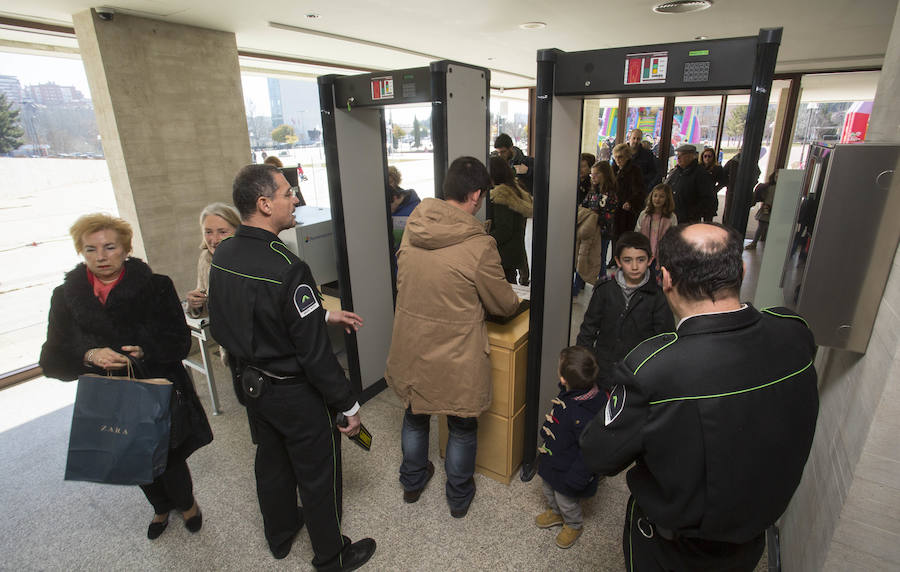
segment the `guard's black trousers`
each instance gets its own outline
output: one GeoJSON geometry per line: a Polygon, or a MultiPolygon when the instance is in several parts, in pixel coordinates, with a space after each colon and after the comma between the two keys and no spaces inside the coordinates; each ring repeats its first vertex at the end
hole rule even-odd
{"type": "Polygon", "coordinates": [[[268,543],[273,553],[291,542],[301,526],[297,508],[297,488],[303,507],[303,516],[315,555],[312,565],[319,566],[338,556],[345,544],[340,527],[342,481],[339,433],[333,425],[332,417],[320,393],[307,382],[294,385],[272,385],[258,399],[247,398],[246,403],[252,431],[257,448],[255,467],[258,497],[268,543]]]}
{"type": "Polygon", "coordinates": [[[632,496],[627,503],[623,539],[623,545],[626,570],[630,572],[690,571],[743,572],[753,572],[761,556],[765,545],[765,533],[745,544],[735,544],[680,537],[668,540],[660,536],[657,526],[650,522],[632,496]]]}

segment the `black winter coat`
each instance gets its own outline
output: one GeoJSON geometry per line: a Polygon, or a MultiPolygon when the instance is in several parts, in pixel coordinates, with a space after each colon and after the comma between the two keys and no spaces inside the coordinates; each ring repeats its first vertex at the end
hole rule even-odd
{"type": "Polygon", "coordinates": [[[665,334],[643,342],[616,366],[613,380],[616,385],[604,415],[598,415],[582,433],[581,444],[587,467],[603,475],[613,475],[631,466],[627,476],[628,486],[636,502],[651,521],[684,537],[740,544],[758,537],[782,515],[799,483],[813,441],[818,409],[817,376],[813,362],[816,350],[812,334],[801,317],[782,307],[758,311],[750,305],[739,311],[694,316],[683,322],[676,333],[665,334]]]}
{"type": "Polygon", "coordinates": [[[614,276],[610,276],[596,285],[577,337],[576,344],[593,350],[600,367],[599,383],[601,387],[609,387],[608,380],[612,372],[614,363],[622,359],[634,347],[644,340],[661,333],[675,331],[674,317],[661,289],[652,278],[635,292],[627,306],[624,295],[614,276]]]}
{"type": "Polygon", "coordinates": [[[520,187],[514,188],[507,184],[503,184],[494,187],[490,193],[492,204],[492,221],[490,233],[496,241],[501,260],[501,264],[504,270],[517,269],[526,264],[526,255],[524,239],[527,218],[533,216],[532,197],[520,187]]]}
{"type": "Polygon", "coordinates": [[[644,208],[646,197],[646,191],[640,169],[634,161],[630,160],[621,170],[617,165],[612,166],[616,177],[616,188],[618,208],[615,215],[615,228],[616,236],[624,232],[631,231],[635,228],[638,215],[644,208]],[[628,202],[631,210],[626,210],[622,207],[628,202]]]}
{"type": "Polygon", "coordinates": [[[579,439],[584,428],[606,404],[606,393],[595,386],[587,390],[568,390],[560,384],[560,392],[557,398],[553,400],[550,413],[546,415],[541,431],[544,443],[538,450],[542,453],[538,471],[540,476],[556,491],[570,497],[591,497],[597,492],[598,476],[587,468],[579,446],[579,439]]]}
{"type": "Polygon", "coordinates": [[[632,162],[640,169],[646,192],[649,193],[653,187],[660,179],[657,159],[650,150],[646,149],[641,146],[636,153],[633,152],[632,162]]]}
{"type": "Polygon", "coordinates": [[[206,415],[194,389],[192,381],[181,362],[189,354],[191,338],[180,302],[170,277],[156,274],[141,259],[126,259],[124,279],[109,292],[106,304],[101,304],[94,294],[83,262],[66,275],[64,283],[53,291],[49,314],[47,339],[42,348],[39,362],[45,375],[65,381],[71,381],[86,373],[105,375],[106,370],[83,364],[84,355],[89,349],[107,347],[117,351],[124,345],[138,345],[144,350],[144,356],[138,363],[142,377],[167,379],[173,383],[171,449],[176,458],[185,459],[194,451],[212,441],[212,433],[206,415]]]}
{"type": "Polygon", "coordinates": [[[710,206],[716,199],[713,177],[696,161],[686,168],[676,166],[668,175],[666,181],[672,188],[675,200],[675,211],[679,224],[699,222],[703,216],[709,212],[710,206]]]}

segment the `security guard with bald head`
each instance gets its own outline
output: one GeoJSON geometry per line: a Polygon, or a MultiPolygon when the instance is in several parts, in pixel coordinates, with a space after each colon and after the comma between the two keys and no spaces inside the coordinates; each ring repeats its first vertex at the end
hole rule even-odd
{"type": "Polygon", "coordinates": [[[209,307],[212,335],[227,350],[239,401],[246,406],[257,453],[255,467],[258,497],[269,547],[276,559],[285,558],[305,521],[315,555],[311,563],[320,571],[352,570],[364,564],[375,551],[375,541],[369,538],[353,543],[341,534],[342,494],[339,431],[352,436],[360,431],[357,397],[332,351],[325,322],[341,324],[350,332],[362,325],[359,315],[341,311],[325,313],[310,269],[279,240],[276,234],[295,225],[294,212],[298,200],[280,170],[268,165],[247,165],[237,174],[233,186],[233,199],[243,221],[233,237],[220,243],[211,262],[209,307]],[[341,411],[349,421],[346,427],[335,427],[334,418],[341,411]],[[303,508],[297,508],[298,484],[303,508]]]}
{"type": "Polygon", "coordinates": [[[639,344],[614,368],[613,387],[607,406],[584,430],[580,442],[587,467],[600,474],[614,475],[635,463],[626,476],[630,491],[623,537],[626,568],[630,571],[679,570],[753,571],[763,551],[766,531],[783,513],[799,483],[813,440],[818,408],[817,378],[813,363],[815,346],[812,334],[803,318],[784,308],[758,310],[738,300],[742,278],[742,238],[733,230],[714,223],[672,227],[660,241],[659,254],[664,292],[678,323],[675,332],[660,334],[639,344]]]}

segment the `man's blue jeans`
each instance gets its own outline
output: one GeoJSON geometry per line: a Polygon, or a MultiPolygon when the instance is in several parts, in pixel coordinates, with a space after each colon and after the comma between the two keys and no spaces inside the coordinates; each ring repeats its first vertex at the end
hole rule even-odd
{"type": "MultiPolygon", "coordinates": [[[[446,451],[445,470],[447,476],[446,489],[447,500],[451,510],[461,510],[468,507],[476,493],[473,479],[477,442],[477,418],[466,418],[447,415],[449,435],[446,451]]],[[[427,470],[430,424],[430,414],[413,414],[409,407],[405,412],[401,436],[403,459],[400,469],[400,481],[406,491],[418,490],[424,487],[428,475],[427,470]]]]}

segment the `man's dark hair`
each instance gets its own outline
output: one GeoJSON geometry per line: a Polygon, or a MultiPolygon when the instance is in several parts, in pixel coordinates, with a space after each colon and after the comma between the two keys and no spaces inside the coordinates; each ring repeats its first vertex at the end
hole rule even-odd
{"type": "Polygon", "coordinates": [[[470,194],[481,189],[486,195],[492,187],[490,175],[483,163],[474,157],[464,156],[454,160],[451,164],[443,184],[444,199],[453,200],[460,203],[464,203],[470,194]]]}
{"type": "Polygon", "coordinates": [[[509,184],[507,185],[515,186],[516,177],[515,172],[508,162],[498,155],[492,155],[489,160],[490,176],[494,185],[509,184]]]}
{"type": "Polygon", "coordinates": [[[565,381],[569,389],[581,390],[591,388],[599,374],[599,366],[592,351],[584,347],[578,346],[570,346],[560,351],[559,364],[559,374],[565,381]]]}
{"type": "Polygon", "coordinates": [[[494,144],[494,149],[505,148],[513,148],[513,142],[511,138],[508,134],[502,133],[496,137],[494,144]]]}
{"type": "Polygon", "coordinates": [[[652,250],[650,241],[648,237],[641,233],[633,231],[629,231],[621,234],[615,243],[614,254],[616,258],[620,257],[622,252],[626,248],[632,248],[645,251],[649,259],[652,255],[652,250]]]}
{"type": "Polygon", "coordinates": [[[743,276],[742,253],[743,238],[732,228],[716,223],[703,223],[720,228],[726,235],[722,237],[709,238],[697,245],[684,239],[684,231],[692,225],[680,225],[670,228],[660,240],[658,246],[658,258],[660,266],[666,268],[671,277],[672,284],[681,296],[693,301],[716,300],[728,295],[739,296],[743,276]]]}
{"type": "Polygon", "coordinates": [[[250,164],[242,168],[235,177],[233,184],[233,202],[241,216],[245,220],[256,212],[256,204],[259,196],[271,197],[277,189],[277,185],[275,181],[275,175],[281,173],[280,169],[271,165],[263,164],[250,164]]]}
{"type": "Polygon", "coordinates": [[[595,164],[596,160],[595,154],[587,153],[581,153],[580,157],[580,161],[584,161],[587,162],[589,167],[591,167],[595,164]]]}

